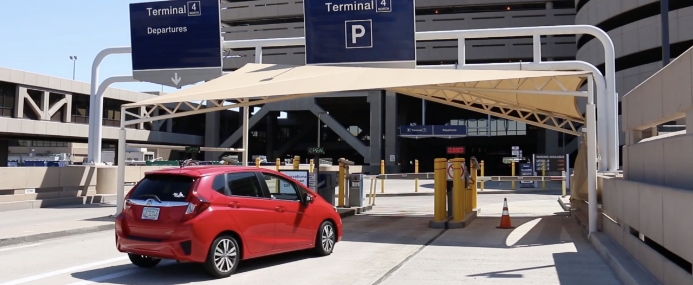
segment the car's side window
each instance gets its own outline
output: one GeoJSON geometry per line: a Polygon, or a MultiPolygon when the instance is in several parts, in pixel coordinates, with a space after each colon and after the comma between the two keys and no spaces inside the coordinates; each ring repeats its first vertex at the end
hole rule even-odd
{"type": "Polygon", "coordinates": [[[292,182],[288,180],[272,174],[263,173],[264,179],[267,184],[270,194],[274,199],[294,201],[300,201],[300,197],[298,193],[296,185],[292,182]]]}
{"type": "Polygon", "coordinates": [[[232,196],[260,197],[263,197],[260,182],[259,182],[255,173],[251,172],[241,172],[237,173],[230,173],[226,174],[226,179],[229,191],[232,196]]]}
{"type": "Polygon", "coordinates": [[[228,195],[227,191],[226,190],[226,179],[225,174],[218,174],[214,179],[212,183],[212,189],[217,192],[223,195],[228,195]]]}

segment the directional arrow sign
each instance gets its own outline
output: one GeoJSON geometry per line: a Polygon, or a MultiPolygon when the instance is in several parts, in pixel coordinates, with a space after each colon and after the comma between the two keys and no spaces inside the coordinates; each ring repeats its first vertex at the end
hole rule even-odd
{"type": "Polygon", "coordinates": [[[177,86],[178,86],[182,78],[178,77],[178,73],[175,73],[174,77],[171,78],[172,82],[177,86]]]}
{"type": "Polygon", "coordinates": [[[222,75],[222,41],[220,21],[220,0],[173,0],[130,4],[130,21],[133,75],[134,79],[178,88],[203,81],[209,81],[222,75]]]}

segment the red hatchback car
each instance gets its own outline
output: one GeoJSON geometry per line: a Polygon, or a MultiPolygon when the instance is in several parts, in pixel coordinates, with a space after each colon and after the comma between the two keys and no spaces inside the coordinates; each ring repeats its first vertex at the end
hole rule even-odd
{"type": "Polygon", "coordinates": [[[235,271],[240,261],[258,257],[312,248],[319,255],[323,256],[331,254],[336,243],[342,239],[342,221],[335,207],[314,192],[295,180],[279,172],[265,169],[233,166],[195,166],[172,169],[164,169],[146,173],[144,178],[126,195],[123,211],[116,219],[116,244],[119,251],[127,253],[133,264],[142,267],[153,267],[163,259],[202,263],[209,274],[217,278],[228,277],[235,271]]]}

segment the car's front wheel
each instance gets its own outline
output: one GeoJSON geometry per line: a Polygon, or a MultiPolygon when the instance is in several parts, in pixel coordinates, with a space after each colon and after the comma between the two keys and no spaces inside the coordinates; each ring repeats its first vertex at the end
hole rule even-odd
{"type": "Polygon", "coordinates": [[[234,237],[230,236],[220,236],[212,242],[206,261],[204,264],[206,271],[212,276],[216,278],[224,278],[228,277],[234,273],[240,260],[240,251],[238,243],[234,237]]]}
{"type": "Polygon", "coordinates": [[[149,268],[156,266],[161,260],[162,259],[141,255],[133,254],[129,253],[128,256],[132,263],[138,267],[149,268]]]}
{"type": "Polygon", "coordinates": [[[317,234],[315,246],[315,252],[320,256],[325,256],[330,255],[333,251],[334,247],[336,243],[336,238],[337,234],[336,229],[333,223],[329,221],[324,221],[320,226],[317,234]]]}

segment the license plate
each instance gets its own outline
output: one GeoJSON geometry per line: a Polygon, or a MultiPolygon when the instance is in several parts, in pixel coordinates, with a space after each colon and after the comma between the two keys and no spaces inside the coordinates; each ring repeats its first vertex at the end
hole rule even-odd
{"type": "Polygon", "coordinates": [[[160,210],[159,208],[151,207],[144,207],[143,210],[142,214],[141,219],[146,220],[158,220],[160,210]]]}

